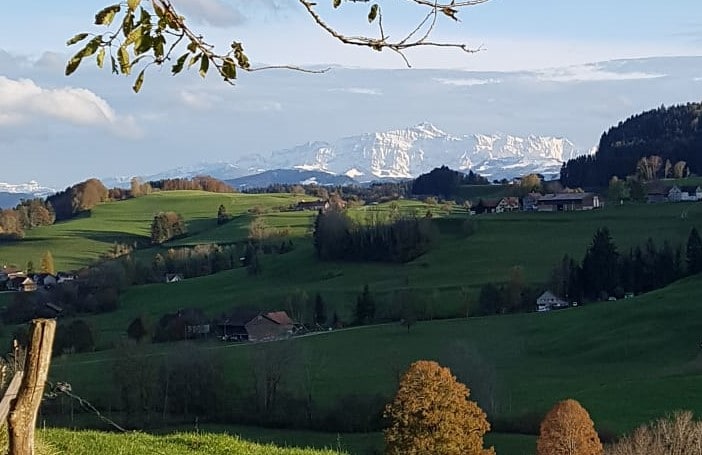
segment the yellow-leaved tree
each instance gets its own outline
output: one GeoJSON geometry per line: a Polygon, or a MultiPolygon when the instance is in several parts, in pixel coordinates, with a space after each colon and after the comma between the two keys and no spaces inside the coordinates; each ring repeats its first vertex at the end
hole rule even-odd
{"type": "Polygon", "coordinates": [[[588,412],[575,400],[569,399],[557,403],[547,414],[541,424],[539,436],[537,442],[537,455],[603,455],[603,448],[588,412]]]}
{"type": "Polygon", "coordinates": [[[393,401],[386,406],[384,415],[389,421],[389,426],[385,431],[386,455],[487,455],[494,454],[493,448],[483,449],[483,435],[491,429],[485,413],[475,402],[468,400],[470,390],[463,384],[457,381],[448,368],[443,367],[436,362],[422,360],[413,363],[402,377],[398,391],[393,401]]]}
{"type": "Polygon", "coordinates": [[[40,268],[41,273],[47,273],[55,276],[55,271],[54,260],[51,252],[47,250],[44,254],[41,259],[41,263],[40,268]]]}

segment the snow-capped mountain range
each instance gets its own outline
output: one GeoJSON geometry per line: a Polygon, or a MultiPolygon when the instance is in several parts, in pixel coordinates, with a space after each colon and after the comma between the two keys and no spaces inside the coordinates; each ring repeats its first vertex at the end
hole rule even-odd
{"type": "Polygon", "coordinates": [[[56,189],[41,186],[37,181],[30,181],[25,183],[19,184],[0,183],[0,193],[27,194],[37,197],[44,197],[52,194],[56,192],[56,189]]]}
{"type": "MultiPolygon", "coordinates": [[[[345,137],[332,142],[316,141],[281,150],[247,156],[232,162],[209,163],[177,168],[151,175],[141,176],[141,180],[208,175],[221,179],[231,179],[277,169],[295,169],[344,175],[361,182],[387,178],[412,178],[442,165],[466,172],[471,170],[491,179],[511,178],[530,173],[540,173],[549,178],[557,177],[563,162],[593,150],[582,150],[566,138],[531,135],[524,137],[500,133],[452,135],[427,122],[408,128],[345,137]]],[[[123,186],[129,182],[129,178],[102,179],[107,186],[123,186]]]]}

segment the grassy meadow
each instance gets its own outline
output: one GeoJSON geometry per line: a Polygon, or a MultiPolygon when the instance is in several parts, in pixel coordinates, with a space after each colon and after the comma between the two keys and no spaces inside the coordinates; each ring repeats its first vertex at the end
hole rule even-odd
{"type": "MultiPolygon", "coordinates": [[[[567,253],[580,261],[597,228],[607,226],[621,252],[645,242],[648,237],[683,246],[692,226],[702,226],[702,204],[618,205],[591,212],[536,213],[509,213],[469,217],[462,209],[449,213],[416,201],[397,201],[402,212],[422,215],[431,210],[439,233],[435,247],[426,255],[406,264],[323,262],[316,261],[309,233],[314,213],[269,211],[265,208],[287,207],[298,199],[291,195],[227,195],[196,192],[170,192],[98,206],[88,216],[29,232],[26,241],[0,246],[0,260],[22,264],[31,259],[37,264],[44,250],[50,248],[60,269],[88,264],[120,239],[146,240],[153,214],[161,209],[182,212],[189,226],[189,235],[169,245],[244,241],[255,205],[267,225],[288,229],[296,247],[290,253],[262,256],[262,274],[251,277],[243,267],[173,284],[154,284],[131,287],[120,298],[120,308],[110,313],[84,317],[95,330],[98,352],[57,357],[52,364],[50,379],[70,382],[77,394],[110,407],[120,401],[111,388],[116,351],[109,349],[126,337],[125,330],[132,318],[142,314],[152,323],[165,313],[188,307],[200,308],[212,317],[239,306],[285,310],[285,298],[300,289],[313,298],[318,291],[329,305],[328,314],[336,311],[343,320],[350,320],[355,298],[367,283],[376,300],[379,317],[397,305],[398,292],[406,291],[425,304],[433,316],[447,319],[419,322],[409,330],[395,323],[338,330],[285,341],[314,366],[314,401],[332,408],[340,396],[357,393],[390,396],[397,386],[397,375],[416,359],[432,359],[489,372],[489,385],[483,374],[465,380],[479,397],[489,395],[498,432],[505,421],[526,422],[531,429],[557,400],[577,398],[589,411],[599,429],[617,435],[673,410],[683,408],[702,413],[702,394],[697,393],[702,379],[701,325],[702,315],[700,277],[691,277],[660,290],[631,299],[591,304],[547,314],[534,313],[454,319],[458,315],[471,315],[482,284],[506,281],[512,267],[521,266],[526,282],[538,286],[547,280],[551,267],[567,253]],[[215,218],[218,205],[224,204],[235,219],[218,227],[215,218]],[[470,223],[474,232],[467,236],[464,223],[470,223]]],[[[222,360],[229,381],[222,399],[250,386],[249,368],[252,346],[211,341],[145,345],[140,355],[162,357],[191,350],[212,353],[222,360]]],[[[224,432],[237,428],[245,439],[281,445],[336,447],[337,435],[225,426],[224,432]]],[[[533,453],[534,436],[495,434],[488,439],[502,455],[533,453]]],[[[343,435],[341,449],[360,454],[382,442],[379,433],[367,435],[343,435]]],[[[390,203],[351,208],[351,215],[360,221],[390,212],[390,203]]],[[[137,253],[148,257],[158,250],[150,248],[137,253]]],[[[294,388],[294,374],[283,387],[294,388]]],[[[12,297],[0,293],[0,305],[12,297]]]]}

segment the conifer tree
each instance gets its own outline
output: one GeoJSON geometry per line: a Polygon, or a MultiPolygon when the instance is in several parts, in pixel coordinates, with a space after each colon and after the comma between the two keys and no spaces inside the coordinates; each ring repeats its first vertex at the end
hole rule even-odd
{"type": "Polygon", "coordinates": [[[412,364],[402,378],[395,399],[386,406],[384,415],[389,421],[389,427],[384,431],[387,455],[485,455],[494,454],[494,449],[483,449],[483,435],[491,429],[486,414],[475,402],[468,400],[469,390],[465,385],[457,381],[448,368],[443,367],[433,361],[420,360],[412,364]]]}

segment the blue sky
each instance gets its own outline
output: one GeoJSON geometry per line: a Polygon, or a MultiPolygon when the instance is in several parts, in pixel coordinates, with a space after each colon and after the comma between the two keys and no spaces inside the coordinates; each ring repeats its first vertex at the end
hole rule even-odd
{"type": "MultiPolygon", "coordinates": [[[[585,150],[595,145],[602,131],[619,120],[649,107],[702,99],[702,71],[697,66],[702,60],[601,66],[584,63],[655,56],[702,55],[702,2],[696,0],[657,1],[609,0],[495,0],[462,10],[459,24],[443,17],[435,30],[435,39],[485,47],[482,52],[470,55],[451,50],[413,50],[406,54],[415,69],[408,70],[398,55],[344,46],[317,28],[295,0],[173,0],[188,20],[214,44],[225,46],[233,39],[242,41],[252,61],[265,64],[334,65],[355,68],[316,76],[282,71],[243,74],[233,89],[212,76],[204,81],[192,73],[173,78],[166,69],[149,72],[141,93],[135,96],[130,89],[133,80],[98,70],[86,61],[73,77],[62,75],[66,60],[74,49],[66,48],[65,41],[77,32],[90,31],[94,13],[109,2],[104,0],[31,0],[4,4],[0,27],[0,156],[33,156],[33,160],[6,160],[0,168],[0,182],[19,183],[33,179],[58,188],[88,177],[145,175],[202,161],[234,161],[248,153],[264,153],[313,140],[333,140],[341,136],[406,127],[425,120],[456,134],[500,132],[567,136],[585,150]]],[[[368,5],[344,3],[338,11],[331,8],[332,0],[318,0],[320,12],[333,24],[347,33],[372,33],[375,29],[365,21],[368,5]]],[[[413,27],[422,16],[408,1],[382,0],[386,28],[396,38],[413,27]]]]}

